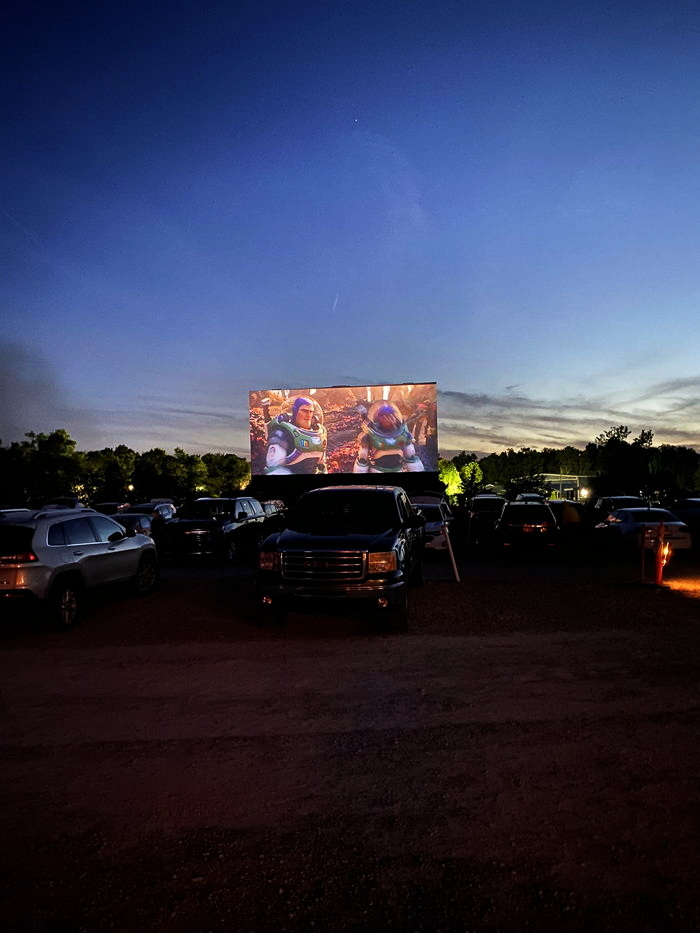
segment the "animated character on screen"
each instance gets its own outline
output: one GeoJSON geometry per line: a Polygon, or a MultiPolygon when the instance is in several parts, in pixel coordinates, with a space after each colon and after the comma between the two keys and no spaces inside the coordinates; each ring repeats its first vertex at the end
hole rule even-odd
{"type": "Polygon", "coordinates": [[[327,433],[323,423],[323,412],[317,402],[308,397],[300,396],[287,401],[278,415],[271,418],[269,409],[270,399],[262,399],[263,414],[267,423],[268,445],[266,455],[265,474],[327,473],[325,455],[327,444],[327,433]]]}
{"type": "Polygon", "coordinates": [[[362,431],[359,437],[359,450],[353,469],[353,473],[416,472],[424,472],[424,467],[415,450],[414,440],[398,407],[389,401],[377,401],[370,406],[369,411],[363,406],[357,406],[362,419],[362,431]]]}

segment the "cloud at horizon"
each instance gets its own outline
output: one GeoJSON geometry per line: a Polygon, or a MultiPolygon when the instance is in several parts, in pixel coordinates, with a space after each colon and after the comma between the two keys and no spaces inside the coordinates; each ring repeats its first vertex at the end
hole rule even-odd
{"type": "MultiPolygon", "coordinates": [[[[230,452],[249,457],[247,391],[238,391],[224,380],[211,386],[202,386],[196,395],[187,392],[180,397],[153,393],[139,397],[138,405],[121,408],[79,407],[74,404],[74,393],[63,384],[47,359],[25,345],[0,341],[0,437],[3,445],[22,440],[29,431],[46,433],[64,427],[84,451],[123,444],[141,452],[158,446],[170,451],[178,447],[193,453],[230,452]],[[231,399],[230,406],[220,399],[231,399]]],[[[663,443],[700,448],[700,436],[684,426],[700,420],[700,377],[668,380],[649,386],[644,397],[577,396],[552,400],[530,397],[511,384],[499,395],[438,389],[438,437],[441,456],[449,458],[464,450],[483,456],[512,448],[583,447],[608,428],[626,424],[635,436],[642,430],[653,430],[655,446],[663,443]]],[[[354,385],[374,384],[355,375],[343,384],[354,385]]]]}

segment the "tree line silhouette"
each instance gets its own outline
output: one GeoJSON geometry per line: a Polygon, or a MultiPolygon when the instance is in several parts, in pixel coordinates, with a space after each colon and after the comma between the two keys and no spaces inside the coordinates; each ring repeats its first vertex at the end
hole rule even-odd
{"type": "MultiPolygon", "coordinates": [[[[58,429],[48,433],[27,432],[25,440],[0,447],[0,506],[38,506],[52,497],[70,495],[91,501],[145,501],[160,495],[180,502],[198,495],[228,496],[247,486],[251,478],[250,461],[231,453],[190,454],[177,447],[172,454],[158,447],[139,454],[125,445],[81,452],[66,430],[58,429]]],[[[644,430],[630,441],[630,428],[622,425],[606,430],[581,449],[574,447],[536,449],[526,446],[480,457],[465,450],[452,458],[439,460],[439,477],[450,495],[470,495],[491,486],[510,491],[542,487],[544,473],[585,476],[593,494],[629,493],[660,501],[700,491],[700,454],[692,447],[663,444],[655,448],[652,430],[644,430]]]]}
{"type": "Polygon", "coordinates": [[[146,502],[154,497],[168,497],[179,502],[198,495],[229,495],[246,485],[250,478],[250,463],[243,458],[231,453],[189,454],[178,448],[171,454],[158,447],[139,454],[125,445],[86,452],[76,450],[76,443],[63,428],[49,433],[26,433],[27,440],[0,447],[0,504],[5,507],[28,505],[36,508],[52,497],[72,495],[91,502],[112,501],[146,502]]]}
{"type": "Polygon", "coordinates": [[[582,449],[571,446],[538,450],[530,447],[490,454],[480,458],[464,451],[448,461],[440,460],[440,479],[456,495],[471,495],[488,486],[494,486],[508,493],[539,488],[546,492],[545,474],[559,474],[585,477],[592,495],[626,494],[639,495],[650,500],[664,501],[697,493],[700,488],[700,454],[692,447],[664,444],[653,447],[653,430],[644,430],[630,441],[631,430],[624,424],[604,431],[582,449]]]}

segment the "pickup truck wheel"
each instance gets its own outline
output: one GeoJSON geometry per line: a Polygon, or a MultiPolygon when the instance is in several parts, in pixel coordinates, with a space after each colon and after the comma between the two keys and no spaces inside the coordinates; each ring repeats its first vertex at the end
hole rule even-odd
{"type": "Polygon", "coordinates": [[[79,581],[73,578],[68,577],[55,583],[48,598],[47,605],[47,616],[50,623],[56,630],[65,631],[73,627],[78,621],[82,611],[83,593],[82,586],[79,581]]]}
{"type": "Polygon", "coordinates": [[[404,632],[408,631],[409,616],[408,597],[404,588],[398,600],[389,607],[390,617],[390,627],[393,631],[400,632],[404,632]]]}
{"type": "Polygon", "coordinates": [[[401,592],[389,606],[377,609],[379,625],[384,631],[405,632],[408,630],[408,600],[405,587],[401,592]]]}
{"type": "Polygon", "coordinates": [[[260,627],[265,628],[275,627],[276,628],[281,628],[285,626],[287,621],[287,613],[286,608],[283,603],[277,601],[270,603],[261,603],[258,612],[258,616],[260,627]]]}
{"type": "Polygon", "coordinates": [[[424,582],[424,567],[422,554],[420,558],[417,562],[413,573],[412,582],[415,586],[419,587],[423,586],[424,582]]]}

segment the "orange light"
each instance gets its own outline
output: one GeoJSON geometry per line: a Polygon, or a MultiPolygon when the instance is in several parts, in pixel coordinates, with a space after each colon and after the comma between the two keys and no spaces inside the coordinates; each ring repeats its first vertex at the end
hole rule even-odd
{"type": "Polygon", "coordinates": [[[662,561],[662,565],[665,566],[668,562],[670,558],[671,552],[671,548],[668,543],[664,543],[661,548],[662,561]]]}

